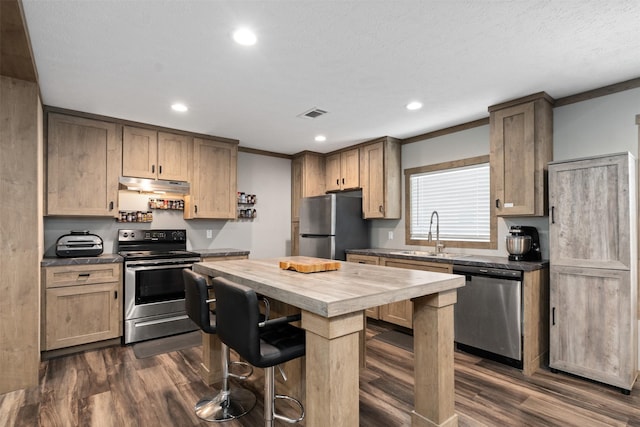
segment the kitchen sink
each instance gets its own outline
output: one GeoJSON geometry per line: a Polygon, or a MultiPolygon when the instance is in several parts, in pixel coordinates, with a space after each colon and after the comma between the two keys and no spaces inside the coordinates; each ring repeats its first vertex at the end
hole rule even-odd
{"type": "Polygon", "coordinates": [[[426,257],[450,258],[456,258],[463,257],[466,255],[462,254],[450,253],[444,252],[438,253],[431,251],[406,250],[405,250],[403,251],[396,251],[390,252],[390,254],[397,255],[421,256],[426,257]]]}

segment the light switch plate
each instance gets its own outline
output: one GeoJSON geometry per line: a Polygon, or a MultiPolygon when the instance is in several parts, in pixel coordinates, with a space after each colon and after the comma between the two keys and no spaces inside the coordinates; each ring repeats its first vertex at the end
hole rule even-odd
{"type": "Polygon", "coordinates": [[[389,231],[388,234],[388,238],[389,240],[393,240],[394,236],[394,235],[393,231],[389,231]]]}
{"type": "Polygon", "coordinates": [[[210,230],[206,230],[206,238],[211,239],[212,239],[212,230],[208,229],[210,230]]]}

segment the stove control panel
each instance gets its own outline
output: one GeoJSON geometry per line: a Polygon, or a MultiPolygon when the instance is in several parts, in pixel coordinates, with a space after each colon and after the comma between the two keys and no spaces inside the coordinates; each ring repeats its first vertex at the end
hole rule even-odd
{"type": "Polygon", "coordinates": [[[174,229],[152,230],[122,229],[118,230],[118,241],[121,242],[186,242],[186,230],[182,229],[172,230],[174,229]]]}

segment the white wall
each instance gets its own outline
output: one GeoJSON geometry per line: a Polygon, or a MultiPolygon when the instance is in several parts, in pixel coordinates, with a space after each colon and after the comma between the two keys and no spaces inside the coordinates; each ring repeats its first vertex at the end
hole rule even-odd
{"type": "MultiPolygon", "coordinates": [[[[257,202],[255,206],[257,217],[252,220],[229,221],[223,220],[183,220],[182,211],[171,211],[153,210],[154,218],[153,223],[119,223],[112,219],[80,218],[45,218],[45,234],[44,239],[46,256],[55,256],[55,242],[59,236],[73,230],[88,230],[104,238],[104,253],[112,253],[116,251],[114,243],[117,237],[117,230],[121,228],[146,229],[155,228],[187,228],[188,249],[231,248],[249,250],[251,258],[277,257],[290,254],[290,176],[291,160],[239,152],[238,157],[238,191],[257,195],[257,202]],[[207,230],[212,230],[212,238],[208,239],[206,235],[207,230]]],[[[120,191],[119,210],[147,210],[148,199],[153,196],[139,194],[135,192],[120,191]]]]}

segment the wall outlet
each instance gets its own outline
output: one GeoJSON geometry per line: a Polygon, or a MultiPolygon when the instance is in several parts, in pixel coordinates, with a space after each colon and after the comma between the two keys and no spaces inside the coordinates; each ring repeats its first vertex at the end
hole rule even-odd
{"type": "Polygon", "coordinates": [[[210,229],[208,230],[206,230],[206,238],[211,239],[212,239],[212,230],[210,229]]]}
{"type": "Polygon", "coordinates": [[[389,231],[388,234],[388,238],[389,240],[393,240],[394,236],[394,235],[393,231],[389,231]]]}

